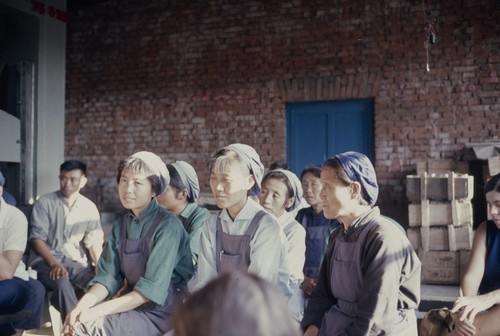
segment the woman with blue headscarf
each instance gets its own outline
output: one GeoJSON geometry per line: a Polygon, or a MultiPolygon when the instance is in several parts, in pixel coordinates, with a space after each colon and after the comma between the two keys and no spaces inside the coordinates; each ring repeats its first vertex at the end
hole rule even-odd
{"type": "Polygon", "coordinates": [[[305,331],[305,336],[316,335],[326,336],[347,335],[417,335],[416,311],[420,298],[420,277],[421,263],[407,238],[400,228],[387,218],[381,215],[379,208],[375,206],[378,194],[378,188],[375,171],[370,161],[365,155],[355,152],[347,152],[334,156],[326,161],[321,173],[323,210],[327,218],[337,218],[343,225],[331,235],[328,250],[321,267],[318,283],[309,301],[301,324],[305,331]]]}
{"type": "Polygon", "coordinates": [[[177,161],[166,165],[170,176],[170,182],[165,192],[157,197],[158,203],[163,207],[168,210],[179,218],[189,235],[191,251],[193,259],[193,264],[197,265],[200,237],[202,228],[205,221],[209,215],[208,209],[199,206],[197,202],[200,192],[199,181],[195,169],[188,163],[184,161],[177,161]]]}

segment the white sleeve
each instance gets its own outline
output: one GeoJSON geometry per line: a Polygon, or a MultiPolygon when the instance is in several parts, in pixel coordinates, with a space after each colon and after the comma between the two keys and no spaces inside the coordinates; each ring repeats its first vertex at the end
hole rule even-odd
{"type": "Polygon", "coordinates": [[[200,236],[200,243],[197,270],[193,278],[190,282],[189,287],[190,291],[198,290],[211,280],[218,277],[215,252],[216,246],[216,219],[219,214],[213,214],[206,221],[200,236]]]}

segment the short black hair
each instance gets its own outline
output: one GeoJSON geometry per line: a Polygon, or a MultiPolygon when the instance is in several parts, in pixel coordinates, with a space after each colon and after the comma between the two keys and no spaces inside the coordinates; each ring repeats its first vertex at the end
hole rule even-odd
{"type": "Polygon", "coordinates": [[[83,171],[82,172],[85,177],[87,172],[87,168],[86,164],[78,160],[70,160],[66,161],[60,165],[60,172],[67,171],[77,170],[76,169],[83,171]]]}
{"type": "Polygon", "coordinates": [[[498,173],[490,178],[487,182],[485,186],[485,193],[492,191],[500,192],[500,173],[498,173]]]}
{"type": "Polygon", "coordinates": [[[274,170],[278,169],[289,170],[289,167],[287,162],[283,160],[279,160],[271,163],[269,167],[269,170],[274,170]]]}
{"type": "Polygon", "coordinates": [[[305,174],[310,173],[314,175],[315,177],[320,178],[321,174],[321,168],[316,166],[311,166],[306,168],[301,172],[300,177],[301,182],[302,180],[305,175],[305,174]]]}

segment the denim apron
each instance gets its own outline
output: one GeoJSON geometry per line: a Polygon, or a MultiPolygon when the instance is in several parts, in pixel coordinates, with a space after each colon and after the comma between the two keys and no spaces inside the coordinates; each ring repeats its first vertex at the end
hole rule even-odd
{"type": "MultiPolygon", "coordinates": [[[[163,305],[159,305],[150,301],[132,310],[127,312],[109,315],[98,319],[91,323],[85,323],[81,325],[75,335],[109,336],[120,335],[132,335],[136,336],[140,334],[149,336],[158,335],[162,335],[173,328],[171,318],[176,307],[181,303],[183,298],[187,292],[187,284],[175,285],[170,282],[168,290],[168,295],[163,305]]],[[[154,218],[154,223],[144,237],[136,239],[128,239],[126,236],[126,221],[125,217],[122,219],[120,241],[119,239],[118,247],[120,258],[120,270],[126,281],[127,286],[121,295],[131,292],[138,281],[145,273],[147,263],[150,253],[150,242],[154,233],[167,214],[163,213],[154,218]]]]}
{"type": "Polygon", "coordinates": [[[222,226],[220,218],[217,218],[216,227],[216,251],[217,261],[216,259],[217,272],[220,274],[233,271],[247,271],[250,264],[250,242],[259,226],[262,218],[267,213],[261,209],[251,221],[244,235],[231,235],[226,233],[222,230],[222,226]]]}
{"type": "MultiPolygon", "coordinates": [[[[329,261],[329,274],[330,286],[333,296],[338,300],[336,304],[331,307],[329,311],[325,313],[320,330],[319,336],[330,336],[343,335],[347,327],[356,321],[357,310],[359,303],[357,302],[358,294],[362,287],[363,276],[361,268],[357,259],[364,247],[362,243],[369,232],[370,224],[367,224],[365,228],[359,236],[356,242],[343,242],[335,241],[334,251],[329,261]]],[[[414,310],[398,309],[395,306],[395,314],[394,325],[390,335],[399,336],[417,336],[416,319],[416,315],[414,310]]],[[[373,326],[368,335],[381,335],[382,331],[377,328],[377,326],[373,326]]]]}

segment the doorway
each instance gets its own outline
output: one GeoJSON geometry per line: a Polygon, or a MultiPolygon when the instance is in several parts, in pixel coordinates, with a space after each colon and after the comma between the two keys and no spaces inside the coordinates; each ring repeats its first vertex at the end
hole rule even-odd
{"type": "Polygon", "coordinates": [[[326,159],[336,154],[347,151],[356,151],[367,155],[374,164],[374,98],[341,100],[336,101],[289,103],[286,106],[287,136],[287,160],[291,170],[298,175],[306,166],[321,166],[326,159]]]}

